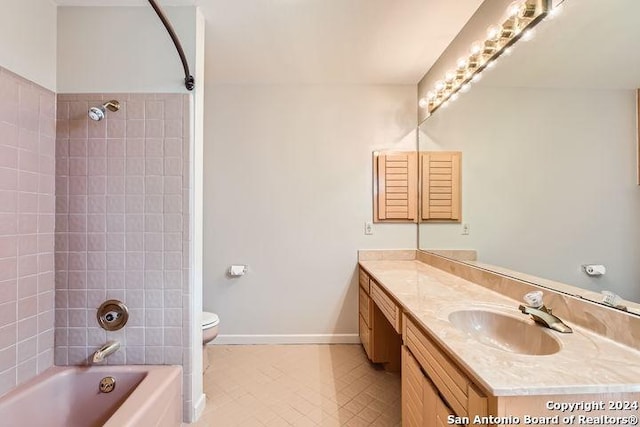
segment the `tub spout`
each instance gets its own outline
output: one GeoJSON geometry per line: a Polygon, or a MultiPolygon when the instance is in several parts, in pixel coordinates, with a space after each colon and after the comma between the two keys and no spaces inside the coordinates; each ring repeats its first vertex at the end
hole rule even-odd
{"type": "Polygon", "coordinates": [[[109,341],[93,354],[92,363],[99,363],[103,361],[107,357],[115,352],[120,348],[120,342],[113,340],[109,341]]]}

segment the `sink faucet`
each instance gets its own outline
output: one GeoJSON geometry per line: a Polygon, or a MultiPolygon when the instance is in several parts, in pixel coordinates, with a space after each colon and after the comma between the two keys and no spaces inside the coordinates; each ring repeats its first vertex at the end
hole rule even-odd
{"type": "Polygon", "coordinates": [[[114,353],[120,348],[120,342],[113,340],[106,343],[98,350],[93,354],[92,363],[98,363],[102,362],[105,358],[114,353]]]}
{"type": "Polygon", "coordinates": [[[551,310],[544,306],[542,299],[542,292],[538,291],[529,293],[524,296],[524,299],[527,305],[519,305],[519,308],[522,313],[530,315],[536,323],[562,333],[571,333],[573,332],[571,328],[562,322],[557,316],[553,315],[551,310]]]}

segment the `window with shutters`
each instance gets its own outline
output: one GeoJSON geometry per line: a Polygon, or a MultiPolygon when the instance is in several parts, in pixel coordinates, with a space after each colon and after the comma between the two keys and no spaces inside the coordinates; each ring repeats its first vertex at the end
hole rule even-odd
{"type": "Polygon", "coordinates": [[[417,222],[418,205],[417,200],[418,195],[417,188],[418,181],[417,170],[417,152],[374,152],[373,162],[374,178],[373,188],[374,192],[374,222],[417,222]]]}
{"type": "Polygon", "coordinates": [[[461,221],[461,152],[420,152],[421,197],[420,216],[421,221],[461,221]]]}

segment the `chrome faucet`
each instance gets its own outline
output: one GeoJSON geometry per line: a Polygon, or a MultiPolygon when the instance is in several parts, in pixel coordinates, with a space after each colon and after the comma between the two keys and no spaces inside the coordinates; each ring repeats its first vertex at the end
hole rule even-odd
{"type": "Polygon", "coordinates": [[[562,333],[571,333],[573,332],[571,328],[565,324],[556,316],[552,314],[552,310],[546,307],[542,302],[542,292],[538,291],[525,294],[524,299],[528,305],[519,305],[519,308],[522,313],[530,315],[535,322],[543,326],[562,333]]]}
{"type": "Polygon", "coordinates": [[[93,354],[92,363],[98,363],[103,362],[105,358],[114,353],[120,348],[120,342],[113,340],[106,343],[98,350],[93,354]]]}

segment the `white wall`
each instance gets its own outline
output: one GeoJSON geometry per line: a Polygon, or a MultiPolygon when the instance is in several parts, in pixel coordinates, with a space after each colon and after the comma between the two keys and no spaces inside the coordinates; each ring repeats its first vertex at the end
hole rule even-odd
{"type": "Polygon", "coordinates": [[[463,222],[470,225],[470,236],[461,236],[461,224],[425,224],[420,226],[420,248],[463,248],[478,249],[478,260],[593,290],[609,289],[630,300],[640,301],[640,188],[637,184],[635,91],[561,90],[475,87],[445,110],[439,111],[422,125],[420,135],[420,149],[425,150],[462,150],[463,222]],[[587,263],[605,264],[608,270],[604,277],[588,278],[579,267],[587,263]]]}
{"type": "Polygon", "coordinates": [[[364,221],[372,219],[372,151],[383,149],[415,150],[416,86],[319,86],[217,85],[207,87],[205,110],[205,186],[204,309],[220,314],[222,335],[245,335],[241,337],[221,337],[215,342],[283,342],[353,340],[357,331],[357,281],[355,277],[358,249],[377,248],[416,248],[416,224],[375,224],[373,236],[364,236],[364,221]],[[247,276],[233,280],[224,275],[230,264],[249,264],[247,276]],[[347,337],[331,337],[335,334],[351,334],[347,337]],[[259,337],[268,333],[279,337],[259,337]],[[308,337],[319,333],[324,337],[308,337]]]}
{"type": "MultiPolygon", "coordinates": [[[[58,93],[119,92],[186,92],[184,85],[184,72],[177,52],[167,32],[151,6],[145,7],[60,7],[58,14],[58,93]]],[[[165,11],[181,42],[193,74],[195,74],[196,7],[165,7],[165,11]]]]}
{"type": "Polygon", "coordinates": [[[56,7],[51,0],[0,0],[0,66],[5,68],[52,91],[56,91],[56,7]]]}

